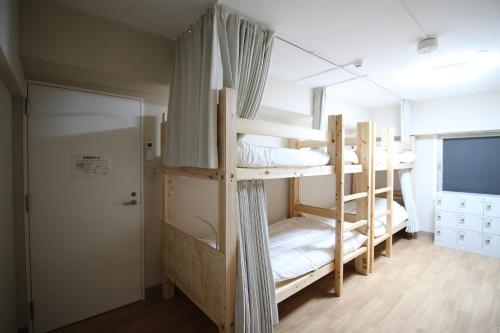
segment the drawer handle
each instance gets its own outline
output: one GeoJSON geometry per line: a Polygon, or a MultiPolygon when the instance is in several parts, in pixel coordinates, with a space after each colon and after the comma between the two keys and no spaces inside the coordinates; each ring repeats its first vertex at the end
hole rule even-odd
{"type": "Polygon", "coordinates": [[[441,215],[437,215],[437,220],[440,221],[441,219],[441,215]]]}
{"type": "Polygon", "coordinates": [[[484,242],[485,245],[488,246],[490,245],[490,240],[488,239],[487,238],[484,242]]]}
{"type": "Polygon", "coordinates": [[[459,235],[459,240],[464,240],[464,235],[459,235]]]}
{"type": "Polygon", "coordinates": [[[460,202],[460,206],[461,208],[465,208],[465,202],[460,202]]]}
{"type": "Polygon", "coordinates": [[[436,233],[437,236],[440,236],[441,232],[440,230],[437,230],[436,233]]]}
{"type": "Polygon", "coordinates": [[[441,205],[442,201],[440,199],[438,200],[437,201],[437,205],[441,205]]]}
{"type": "Polygon", "coordinates": [[[491,210],[492,206],[491,204],[487,204],[486,206],[486,210],[489,210],[487,211],[491,210]]]}
{"type": "Polygon", "coordinates": [[[464,224],[465,220],[464,218],[460,218],[459,220],[460,224],[464,224]]]}
{"type": "Polygon", "coordinates": [[[486,227],[487,228],[491,228],[491,222],[486,222],[485,228],[486,227]]]}

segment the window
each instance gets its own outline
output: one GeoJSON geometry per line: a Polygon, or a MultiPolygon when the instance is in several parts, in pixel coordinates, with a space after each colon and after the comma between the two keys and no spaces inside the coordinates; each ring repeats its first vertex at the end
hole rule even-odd
{"type": "Polygon", "coordinates": [[[446,191],[463,192],[500,195],[500,136],[484,136],[478,137],[443,138],[442,155],[442,190],[446,191]]]}

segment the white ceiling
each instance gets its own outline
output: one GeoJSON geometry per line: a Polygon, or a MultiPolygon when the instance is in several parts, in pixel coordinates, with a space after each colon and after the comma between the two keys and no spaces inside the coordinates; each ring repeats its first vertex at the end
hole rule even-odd
{"type": "MultiPolygon", "coordinates": [[[[406,70],[425,61],[457,52],[472,52],[483,50],[500,53],[500,0],[494,0],[327,0],[305,1],[301,0],[224,0],[223,3],[269,26],[280,36],[320,55],[340,65],[349,63],[358,58],[363,58],[367,64],[357,74],[364,75],[401,97],[412,100],[419,100],[496,90],[500,90],[500,67],[478,79],[465,83],[438,87],[413,81],[400,75],[406,70]],[[436,35],[439,39],[439,51],[425,55],[418,54],[415,49],[417,40],[427,35],[436,35]]],[[[85,12],[97,15],[167,37],[173,38],[183,31],[215,2],[210,0],[105,0],[57,0],[85,12]]],[[[335,67],[284,43],[277,43],[273,57],[272,74],[293,81],[335,67]]],[[[350,81],[344,89],[346,96],[353,96],[367,82],[355,83],[350,81]]],[[[387,92],[381,89],[380,98],[374,97],[371,103],[379,105],[387,99],[387,92]]],[[[313,80],[304,80],[296,83],[308,86],[316,84],[313,80]]],[[[336,76],[341,72],[336,70],[328,74],[336,76]]],[[[329,78],[323,78],[321,82],[328,82],[329,78]]],[[[339,78],[335,77],[333,81],[338,82],[339,78]]]]}

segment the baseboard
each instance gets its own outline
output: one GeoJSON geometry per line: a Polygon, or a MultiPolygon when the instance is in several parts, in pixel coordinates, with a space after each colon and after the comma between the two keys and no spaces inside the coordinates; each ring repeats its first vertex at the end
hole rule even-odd
{"type": "Polygon", "coordinates": [[[153,286],[152,286],[145,289],[145,299],[148,300],[154,298],[161,297],[162,295],[162,288],[161,284],[153,286]]]}
{"type": "Polygon", "coordinates": [[[25,326],[27,327],[19,328],[17,332],[20,333],[29,333],[29,327],[25,326]]]}

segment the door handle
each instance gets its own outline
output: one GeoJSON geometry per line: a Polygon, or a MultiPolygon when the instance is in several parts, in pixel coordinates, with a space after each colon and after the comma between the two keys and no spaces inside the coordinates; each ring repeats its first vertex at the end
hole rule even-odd
{"type": "Polygon", "coordinates": [[[137,205],[137,200],[133,200],[123,203],[124,206],[130,206],[137,205]]]}

